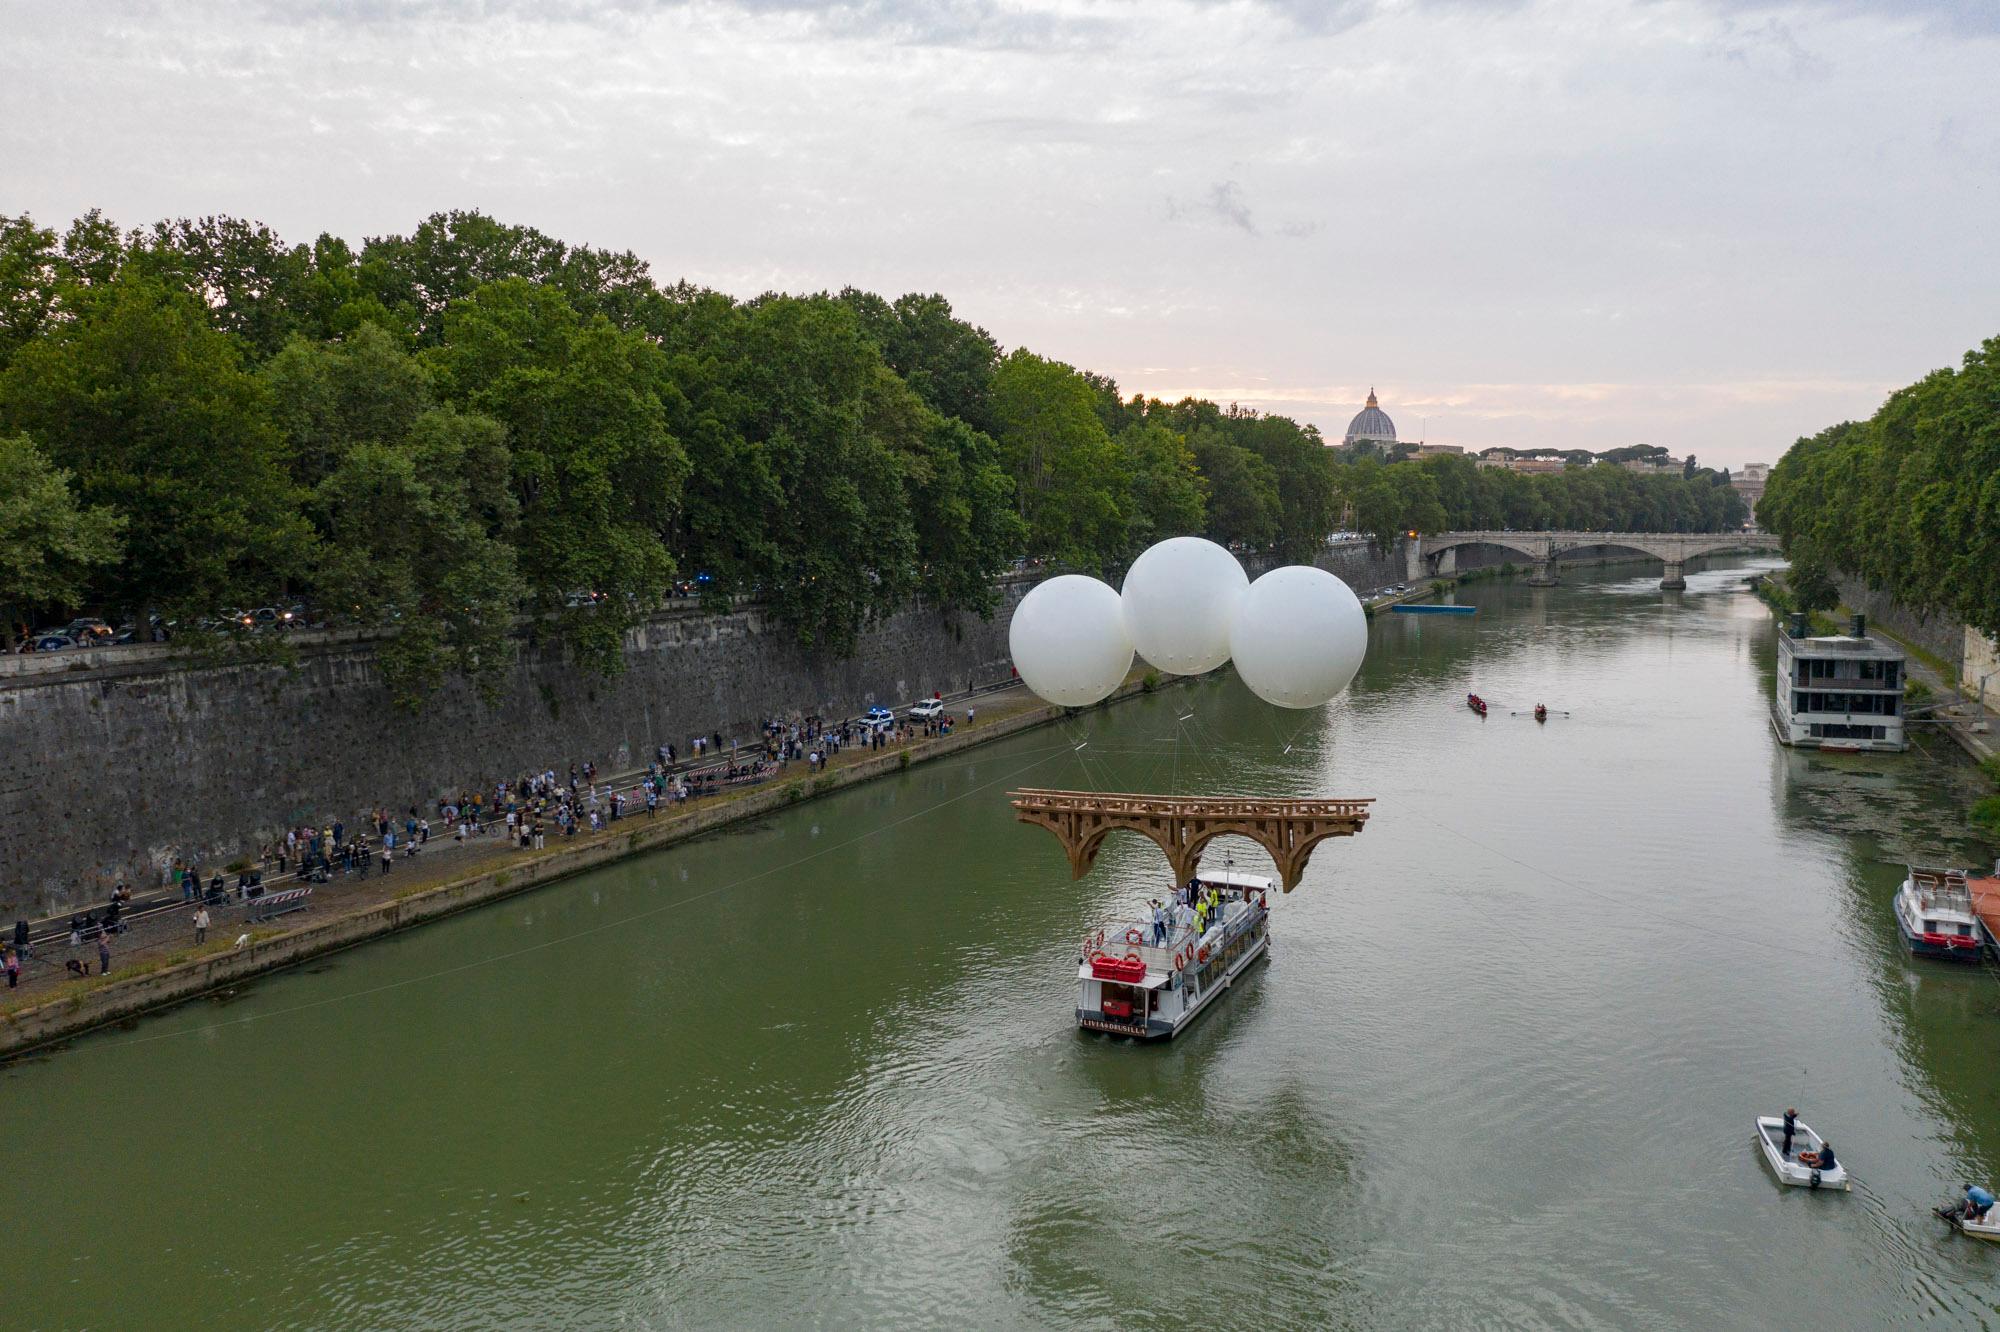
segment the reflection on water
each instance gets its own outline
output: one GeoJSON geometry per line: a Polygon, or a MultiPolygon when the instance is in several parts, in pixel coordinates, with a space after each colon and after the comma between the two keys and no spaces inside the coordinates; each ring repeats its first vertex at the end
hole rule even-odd
{"type": "MultiPolygon", "coordinates": [[[[1886,910],[1905,859],[1976,860],[1962,816],[1979,780],[1950,755],[1831,757],[1780,750],[1767,723],[1774,627],[1733,568],[1693,573],[1681,594],[1633,564],[1540,590],[1500,581],[1461,588],[1476,617],[1383,616],[1352,694],[1316,713],[1277,713],[1226,679],[1195,682],[353,953],[0,1072],[9,1114],[0,1167],[31,1186],[0,1259],[0,1294],[19,1325],[397,1326],[1240,1325],[1792,1326],[1810,1318],[1873,1325],[1931,1314],[1995,1318],[1992,1255],[1946,1238],[1925,1209],[1961,1178],[2000,1175],[1995,979],[1905,957],[1886,910]],[[1367,833],[1321,847],[1300,889],[1274,904],[1273,955],[1180,1041],[1142,1048],[1072,1029],[1074,940],[1164,889],[1158,850],[1115,835],[1090,878],[1072,885],[1053,839],[1009,819],[1008,787],[1084,783],[1119,789],[1376,796],[1367,833]],[[1749,1149],[1751,1116],[1792,1103],[1837,1141],[1861,1184],[1845,1199],[1777,1189],[1749,1149]],[[1463,706],[1474,689],[1494,704],[1484,721],[1463,706]]],[[[1262,853],[1237,839],[1210,853],[1256,865],[1262,853]]]]}

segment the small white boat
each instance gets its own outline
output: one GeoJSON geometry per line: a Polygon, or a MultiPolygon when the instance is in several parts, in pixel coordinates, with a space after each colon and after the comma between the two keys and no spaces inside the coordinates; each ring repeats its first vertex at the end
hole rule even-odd
{"type": "Polygon", "coordinates": [[[2000,1205],[1990,1209],[1984,1217],[1976,1221],[1968,1221],[1964,1215],[1964,1203],[1942,1205],[1934,1209],[1937,1215],[1946,1220],[1958,1232],[1969,1237],[2000,1243],[2000,1205]]]}
{"type": "Polygon", "coordinates": [[[1151,923],[1122,923],[1105,927],[1084,941],[1078,969],[1079,993],[1077,1021],[1085,1029],[1148,1040],[1170,1038],[1183,1030],[1268,949],[1268,895],[1274,883],[1266,876],[1225,871],[1200,874],[1199,886],[1216,888],[1224,900],[1219,918],[1200,936],[1183,927],[1172,928],[1162,943],[1153,945],[1151,923]]]}
{"type": "Polygon", "coordinates": [[[1795,1122],[1792,1151],[1788,1154],[1783,1151],[1784,1123],[1781,1116],[1759,1116],[1756,1121],[1756,1139],[1768,1163],[1781,1184],[1812,1189],[1851,1190],[1851,1183],[1845,1165],[1837,1162],[1830,1170],[1824,1170],[1803,1157],[1817,1155],[1824,1145],[1823,1138],[1802,1122],[1795,1122]]]}

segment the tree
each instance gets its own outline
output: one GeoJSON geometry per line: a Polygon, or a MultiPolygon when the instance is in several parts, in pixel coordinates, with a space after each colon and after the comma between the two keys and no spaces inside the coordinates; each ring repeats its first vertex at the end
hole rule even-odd
{"type": "Polygon", "coordinates": [[[1001,362],[992,383],[993,410],[1002,458],[1013,477],[1029,550],[1063,564],[1094,571],[1121,557],[1126,548],[1126,526],[1120,498],[1124,490],[1120,455],[1096,414],[1094,389],[1074,368],[1018,349],[1001,362]]]}
{"type": "Polygon", "coordinates": [[[5,641],[17,617],[45,607],[73,607],[82,601],[90,575],[117,560],[122,519],[107,508],[79,506],[71,487],[72,475],[58,468],[24,435],[0,437],[0,643],[5,641]]]}
{"type": "Polygon", "coordinates": [[[142,274],[124,273],[101,287],[67,287],[60,318],[18,353],[0,376],[0,428],[24,431],[42,445],[55,463],[73,472],[84,504],[114,509],[126,519],[125,560],[106,569],[92,589],[107,607],[136,612],[153,606],[198,620],[230,606],[278,598],[311,561],[312,539],[285,471],[281,438],[273,428],[265,389],[243,366],[236,341],[211,329],[192,298],[142,274]]]}
{"type": "Polygon", "coordinates": [[[1128,489],[1124,507],[1129,517],[1128,539],[1133,547],[1142,547],[1171,536],[1192,534],[1204,531],[1208,485],[1198,467],[1196,457],[1182,436],[1162,424],[1139,424],[1123,432],[1116,440],[1125,460],[1128,489]]]}
{"type": "Polygon", "coordinates": [[[1207,486],[1207,534],[1218,543],[1262,549],[1275,543],[1280,531],[1282,505],[1277,472],[1255,452],[1231,443],[1214,424],[1197,427],[1190,444],[1207,486]]]}
{"type": "Polygon", "coordinates": [[[13,217],[0,216],[0,368],[4,368],[13,353],[39,332],[54,306],[63,270],[62,257],[54,231],[36,226],[28,216],[13,217]]]}
{"type": "Polygon", "coordinates": [[[642,336],[617,329],[601,316],[584,321],[558,291],[511,277],[485,286],[447,308],[442,343],[428,357],[447,398],[504,424],[511,447],[511,477],[520,512],[517,545],[528,610],[581,660],[607,671],[618,669],[624,632],[664,597],[676,566],[666,540],[676,522],[689,459],[668,428],[661,394],[673,394],[663,353],[642,336]]]}
{"type": "Polygon", "coordinates": [[[327,533],[314,581],[333,618],[393,625],[395,635],[378,651],[387,682],[399,706],[414,708],[454,670],[474,680],[491,696],[510,654],[508,637],[523,589],[510,540],[519,509],[510,490],[506,431],[497,421],[445,407],[425,410],[395,439],[364,438],[347,446],[338,464],[316,487],[313,506],[327,533]]]}
{"type": "Polygon", "coordinates": [[[961,419],[981,431],[991,431],[990,385],[999,357],[999,346],[987,331],[955,317],[948,299],[938,294],[904,294],[891,305],[870,293],[847,288],[839,299],[857,314],[866,333],[877,344],[884,360],[933,411],[961,419]]]}
{"type": "Polygon", "coordinates": [[[297,337],[265,364],[259,374],[269,391],[275,423],[283,440],[293,479],[304,488],[316,487],[356,444],[400,442],[423,413],[435,405],[431,372],[380,325],[365,322],[344,338],[317,343],[297,337]]]}

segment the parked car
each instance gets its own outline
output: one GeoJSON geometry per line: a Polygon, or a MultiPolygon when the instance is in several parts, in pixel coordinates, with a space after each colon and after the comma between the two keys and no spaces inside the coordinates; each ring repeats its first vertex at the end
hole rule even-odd
{"type": "Polygon", "coordinates": [[[65,634],[57,631],[44,631],[33,638],[32,649],[37,652],[57,651],[75,647],[77,643],[65,634]]]}
{"type": "Polygon", "coordinates": [[[906,719],[916,722],[926,722],[937,718],[943,713],[943,704],[938,699],[926,699],[911,706],[906,713],[906,719]]]}
{"type": "Polygon", "coordinates": [[[79,645],[88,645],[111,642],[115,632],[104,620],[93,617],[81,617],[73,620],[60,631],[79,645]]]}

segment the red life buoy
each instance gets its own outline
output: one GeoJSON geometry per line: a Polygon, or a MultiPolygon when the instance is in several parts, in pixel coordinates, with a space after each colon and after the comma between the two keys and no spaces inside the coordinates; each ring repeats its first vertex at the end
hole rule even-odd
{"type": "Polygon", "coordinates": [[[1206,946],[1199,948],[1198,957],[1198,962],[1205,964],[1209,959],[1210,951],[1206,946]]]}
{"type": "Polygon", "coordinates": [[[1144,942],[1144,934],[1136,927],[1131,927],[1126,931],[1125,940],[1128,944],[1139,944],[1144,942]]]}
{"type": "Polygon", "coordinates": [[[1184,968],[1184,953],[1178,950],[1173,954],[1173,965],[1176,972],[1184,968]]]}
{"type": "Polygon", "coordinates": [[[1128,951],[1123,960],[1130,964],[1141,964],[1142,960],[1139,954],[1133,951],[1128,951]]]}

